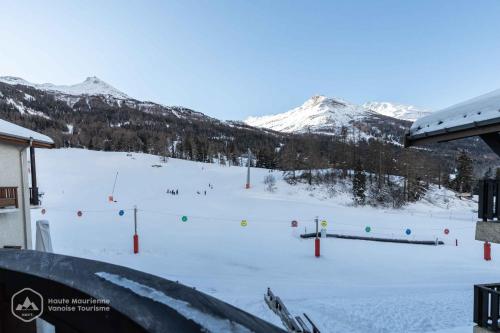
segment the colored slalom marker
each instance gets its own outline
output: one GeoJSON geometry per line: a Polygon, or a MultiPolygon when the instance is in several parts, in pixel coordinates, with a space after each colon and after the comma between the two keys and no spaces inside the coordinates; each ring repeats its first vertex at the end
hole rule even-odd
{"type": "Polygon", "coordinates": [[[125,212],[124,210],[120,210],[118,214],[120,215],[118,216],[122,216],[126,213],[125,212]]]}
{"type": "Polygon", "coordinates": [[[188,217],[186,216],[182,216],[181,219],[182,222],[187,222],[188,221],[188,217]]]}
{"type": "Polygon", "coordinates": [[[369,233],[370,231],[371,233],[371,227],[370,226],[366,226],[365,228],[365,232],[369,233]]]}

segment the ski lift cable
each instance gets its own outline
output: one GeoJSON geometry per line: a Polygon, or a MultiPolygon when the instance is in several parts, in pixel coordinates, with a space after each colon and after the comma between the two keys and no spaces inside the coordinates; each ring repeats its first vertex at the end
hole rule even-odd
{"type": "MultiPolygon", "coordinates": [[[[197,215],[188,215],[192,218],[210,220],[230,221],[232,222],[241,220],[241,217],[225,217],[219,216],[197,215]]],[[[137,209],[140,211],[160,215],[181,217],[187,214],[181,213],[169,211],[160,211],[145,209],[137,209]]],[[[80,209],[78,210],[87,213],[113,213],[121,210],[126,211],[133,211],[133,208],[123,209],[80,209]]],[[[340,222],[331,222],[330,228],[335,228],[335,226],[344,226],[356,228],[360,228],[360,225],[340,222]]],[[[301,220],[297,218],[291,219],[275,219],[265,218],[265,222],[287,223],[291,220],[301,220]]],[[[49,206],[44,208],[48,210],[62,212],[67,212],[72,213],[76,210],[58,208],[49,206]]],[[[443,228],[435,227],[416,226],[412,228],[416,230],[422,229],[439,231],[443,228]]],[[[400,227],[375,226],[378,230],[399,230],[400,227]]],[[[463,226],[459,227],[453,227],[454,230],[462,230],[472,228],[469,226],[463,226]]],[[[247,216],[244,219],[251,220],[263,220],[263,218],[247,216]]],[[[302,220],[309,220],[311,217],[303,218],[302,220]]],[[[313,224],[312,219],[311,222],[305,222],[311,224],[313,224]]]]}
{"type": "Polygon", "coordinates": [[[115,195],[114,194],[115,189],[117,181],[118,176],[118,172],[117,170],[115,177],[113,186],[111,196],[115,195]]]}

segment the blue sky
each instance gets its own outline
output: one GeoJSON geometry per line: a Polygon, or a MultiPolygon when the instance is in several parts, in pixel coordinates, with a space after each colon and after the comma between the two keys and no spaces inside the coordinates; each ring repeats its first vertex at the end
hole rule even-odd
{"type": "Polygon", "coordinates": [[[133,97],[173,105],[183,105],[222,119],[243,119],[248,116],[282,112],[301,104],[312,95],[321,94],[340,97],[358,104],[372,100],[397,102],[438,109],[500,87],[500,0],[462,1],[458,0],[298,1],[243,0],[115,1],[0,1],[0,75],[19,76],[36,83],[48,82],[66,84],[81,82],[88,76],[95,75],[133,97]]]}

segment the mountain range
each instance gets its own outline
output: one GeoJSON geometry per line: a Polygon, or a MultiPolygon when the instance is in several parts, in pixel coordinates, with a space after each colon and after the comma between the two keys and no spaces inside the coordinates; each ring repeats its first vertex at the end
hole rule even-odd
{"type": "MultiPolygon", "coordinates": [[[[64,103],[73,110],[86,111],[91,111],[96,102],[103,103],[110,107],[126,107],[148,113],[187,119],[195,119],[205,121],[216,122],[223,125],[236,126],[246,125],[258,128],[287,133],[297,133],[312,132],[320,134],[340,134],[343,128],[354,127],[358,129],[358,136],[368,139],[374,137],[381,137],[385,140],[394,143],[400,142],[401,136],[413,120],[430,112],[413,106],[383,102],[371,102],[360,105],[353,104],[338,98],[330,98],[323,96],[313,96],[302,105],[289,111],[274,115],[248,118],[242,122],[238,121],[223,122],[187,108],[176,106],[165,106],[154,102],[136,100],[95,76],[86,78],[82,83],[71,85],[57,85],[49,83],[38,84],[29,82],[21,78],[9,76],[0,77],[0,82],[17,87],[29,87],[49,94],[56,100],[64,103]]],[[[22,114],[27,114],[46,118],[51,116],[29,106],[29,102],[33,102],[31,94],[26,93],[19,98],[6,98],[6,102],[14,107],[22,114]]],[[[75,124],[67,124],[67,128],[73,128],[75,124]]],[[[122,126],[120,122],[110,126],[122,126]]]]}
{"type": "MultiPolygon", "coordinates": [[[[399,120],[411,122],[418,118],[431,113],[429,111],[408,105],[396,104],[385,102],[371,102],[360,105],[353,104],[339,98],[330,98],[320,95],[312,97],[300,106],[286,112],[273,115],[269,115],[257,117],[249,117],[245,121],[248,125],[262,128],[266,128],[278,131],[291,133],[312,132],[326,134],[338,134],[342,127],[351,127],[353,124],[368,123],[375,121],[397,122],[399,120]]],[[[405,127],[409,124],[401,123],[401,126],[405,127]]]]}
{"type": "MultiPolygon", "coordinates": [[[[17,77],[5,76],[0,78],[0,117],[7,120],[51,136],[55,140],[56,146],[67,146],[103,150],[140,151],[163,154],[167,148],[170,156],[208,161],[218,155],[233,159],[246,152],[249,147],[266,155],[269,160],[275,160],[286,143],[294,141],[295,149],[308,149],[312,135],[325,154],[331,154],[332,135],[338,144],[382,142],[400,150],[403,137],[413,120],[430,112],[413,106],[384,102],[371,102],[359,105],[341,99],[318,95],[312,97],[296,108],[285,112],[267,116],[251,117],[243,121],[222,121],[182,106],[169,106],[133,98],[94,76],[74,85],[36,84],[17,77]]],[[[435,148],[451,152],[462,146],[458,143],[435,148]]],[[[488,150],[474,142],[474,149],[476,154],[488,154],[488,150]]]]}
{"type": "Polygon", "coordinates": [[[55,85],[51,83],[36,84],[27,81],[21,78],[9,76],[0,77],[0,82],[2,82],[13,85],[19,85],[28,86],[42,90],[56,93],[57,94],[78,96],[81,95],[97,95],[110,96],[114,98],[126,100],[131,98],[129,96],[96,77],[89,77],[81,83],[70,85],[55,85]]]}
{"type": "MultiPolygon", "coordinates": [[[[359,119],[364,114],[372,112],[386,116],[402,120],[413,121],[422,116],[429,114],[431,111],[410,105],[398,104],[387,102],[369,102],[362,105],[357,105],[349,103],[339,98],[328,98],[320,95],[312,97],[301,106],[283,114],[276,115],[276,119],[282,119],[288,116],[294,116],[281,126],[275,126],[285,131],[293,131],[301,128],[300,122],[306,121],[305,126],[316,126],[320,125],[321,121],[329,121],[336,117],[341,117],[334,121],[341,123],[345,123],[355,119],[359,119]],[[326,113],[331,113],[330,118],[326,113]],[[309,119],[314,119],[314,121],[309,121],[309,119]]],[[[92,96],[102,96],[119,101],[137,101],[95,76],[86,78],[83,82],[72,85],[57,85],[50,83],[37,84],[29,82],[21,78],[9,76],[2,76],[0,82],[12,85],[18,85],[27,86],[52,93],[60,99],[71,102],[71,97],[92,96]]],[[[249,124],[265,124],[267,119],[273,121],[272,116],[266,116],[262,117],[250,117],[245,122],[249,124]]]]}

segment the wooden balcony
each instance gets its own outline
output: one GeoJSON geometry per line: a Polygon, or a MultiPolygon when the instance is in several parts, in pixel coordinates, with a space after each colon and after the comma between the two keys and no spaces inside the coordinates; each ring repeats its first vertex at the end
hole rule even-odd
{"type": "Polygon", "coordinates": [[[18,192],[17,187],[0,187],[0,208],[14,207],[17,208],[19,207],[18,202],[18,192]]]}

